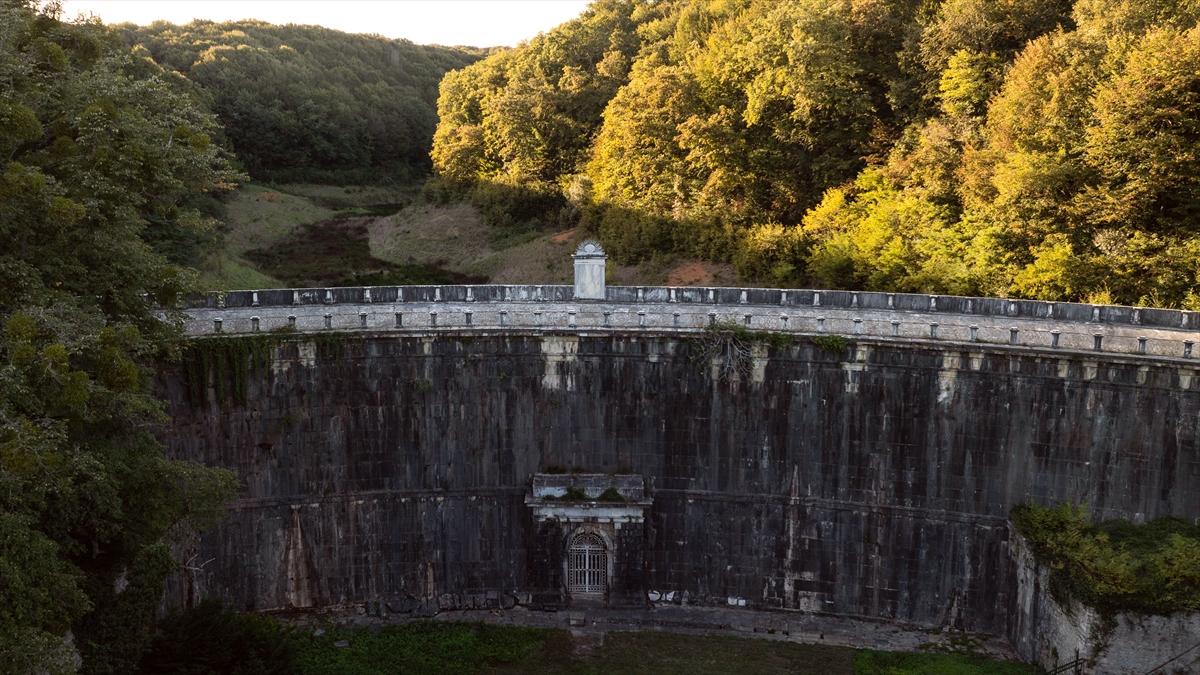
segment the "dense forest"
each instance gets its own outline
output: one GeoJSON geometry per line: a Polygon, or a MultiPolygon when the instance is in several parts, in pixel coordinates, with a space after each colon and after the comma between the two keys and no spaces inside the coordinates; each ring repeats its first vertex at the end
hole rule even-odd
{"type": "Polygon", "coordinates": [[[478,60],[483,50],[420,45],[376,36],[349,34],[316,26],[279,26],[253,21],[225,22],[198,21],[182,26],[159,21],[147,27],[124,25],[117,28],[137,55],[147,54],[163,66],[179,72],[200,89],[205,104],[217,115],[229,144],[248,172],[256,178],[280,180],[370,181],[382,174],[403,180],[428,174],[438,84],[446,72],[478,60]]]}
{"type": "Polygon", "coordinates": [[[478,60],[482,50],[432,47],[311,27],[277,27],[254,22],[108,27],[93,19],[63,20],[58,3],[35,0],[0,0],[0,286],[0,516],[0,671],[20,673],[134,673],[153,638],[165,578],[185,564],[176,557],[198,530],[215,521],[237,488],[232,473],[166,458],[155,434],[165,417],[150,388],[154,370],[181,357],[178,323],[154,308],[174,307],[181,294],[196,291],[195,261],[221,236],[220,201],[249,177],[331,179],[348,175],[405,180],[428,174],[437,87],[444,72],[478,60]]]}
{"type": "Polygon", "coordinates": [[[745,278],[769,284],[991,295],[1200,308],[1200,112],[1200,5],[1190,0],[862,0],[599,0],[575,21],[446,76],[441,85],[433,157],[442,193],[470,195],[498,223],[531,220],[558,225],[585,224],[623,261],[678,254],[732,262],[745,278]]]}
{"type": "Polygon", "coordinates": [[[219,514],[234,485],[229,472],[166,459],[153,431],[164,412],[149,391],[150,365],[178,350],[175,328],[153,315],[149,299],[168,304],[189,286],[189,272],[170,262],[161,244],[191,237],[212,225],[190,205],[199,195],[227,190],[239,177],[214,138],[221,132],[218,123],[176,76],[129,50],[113,33],[95,22],[68,24],[57,19],[53,5],[40,12],[32,1],[0,0],[0,281],[0,478],[0,671],[15,673],[75,673],[79,656],[86,673],[132,673],[150,641],[166,575],[178,567],[170,547],[219,514]]]}

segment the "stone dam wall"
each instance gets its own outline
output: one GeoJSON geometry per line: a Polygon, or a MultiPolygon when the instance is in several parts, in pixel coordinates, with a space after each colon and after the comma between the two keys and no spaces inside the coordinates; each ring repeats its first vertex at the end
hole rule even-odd
{"type": "Polygon", "coordinates": [[[503,332],[455,330],[273,335],[254,350],[230,350],[226,341],[199,339],[202,361],[160,374],[158,388],[174,421],[164,440],[173,456],[234,469],[245,487],[225,521],[193,543],[189,572],[172,583],[167,604],[213,596],[250,611],[369,604],[405,609],[435,606],[508,606],[561,600],[561,582],[546,561],[548,531],[526,504],[533,474],[563,470],[643,476],[646,486],[644,523],[622,530],[622,570],[621,589],[693,604],[826,612],[1007,636],[1022,611],[1007,514],[1019,502],[1085,501],[1099,518],[1197,517],[1200,482],[1200,382],[1189,362],[1124,355],[851,337],[845,348],[804,337],[755,344],[744,372],[721,378],[722,355],[707,352],[703,337],[650,330],[507,329],[503,332]]]}

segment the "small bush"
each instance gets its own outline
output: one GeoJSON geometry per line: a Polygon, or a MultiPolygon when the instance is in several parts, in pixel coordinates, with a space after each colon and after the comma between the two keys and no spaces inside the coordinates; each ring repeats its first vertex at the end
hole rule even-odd
{"type": "Polygon", "coordinates": [[[624,502],[625,499],[616,488],[612,487],[607,488],[599,495],[598,500],[605,502],[624,502]]]}
{"type": "Polygon", "coordinates": [[[571,486],[566,491],[564,495],[560,498],[564,501],[585,501],[589,500],[587,494],[581,489],[575,486],[571,486]]]}
{"type": "Polygon", "coordinates": [[[267,617],[251,614],[239,614],[229,610],[216,601],[206,601],[191,610],[170,615],[162,621],[149,653],[142,659],[140,672],[144,674],[168,674],[201,675],[210,673],[283,675],[295,672],[293,648],[290,641],[292,631],[267,617]]]}
{"type": "Polygon", "coordinates": [[[480,212],[485,222],[491,227],[506,230],[523,230],[564,226],[573,226],[575,222],[561,222],[561,216],[567,203],[560,190],[555,186],[537,183],[519,184],[481,181],[470,187],[468,194],[469,200],[480,212]]]}

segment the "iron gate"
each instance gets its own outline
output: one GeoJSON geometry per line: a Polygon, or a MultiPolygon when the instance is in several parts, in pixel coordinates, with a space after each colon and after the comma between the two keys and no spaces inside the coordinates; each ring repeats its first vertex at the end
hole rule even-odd
{"type": "Polygon", "coordinates": [[[606,592],[608,571],[607,566],[608,552],[602,539],[594,533],[582,533],[574,537],[568,550],[568,589],[572,596],[602,595],[606,592]]]}

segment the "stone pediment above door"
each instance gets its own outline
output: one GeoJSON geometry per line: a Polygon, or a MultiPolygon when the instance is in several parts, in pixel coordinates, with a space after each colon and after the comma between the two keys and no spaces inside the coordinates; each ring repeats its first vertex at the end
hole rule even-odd
{"type": "Polygon", "coordinates": [[[585,473],[560,474],[538,473],[531,476],[530,489],[524,502],[532,510],[535,520],[557,520],[563,522],[623,523],[643,521],[645,511],[653,502],[647,498],[645,477],[634,474],[607,474],[585,473]]]}

